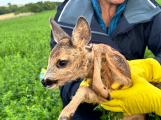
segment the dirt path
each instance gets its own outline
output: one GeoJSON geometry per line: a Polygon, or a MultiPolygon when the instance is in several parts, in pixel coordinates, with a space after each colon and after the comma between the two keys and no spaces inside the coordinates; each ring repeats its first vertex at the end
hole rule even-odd
{"type": "Polygon", "coordinates": [[[29,12],[27,13],[22,13],[15,15],[13,14],[15,13],[3,14],[5,15],[0,15],[0,21],[10,19],[19,17],[26,16],[33,14],[34,13],[29,12]]]}

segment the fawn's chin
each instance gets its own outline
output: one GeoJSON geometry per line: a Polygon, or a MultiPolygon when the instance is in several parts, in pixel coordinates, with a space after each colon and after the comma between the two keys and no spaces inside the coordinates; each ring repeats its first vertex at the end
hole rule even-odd
{"type": "Polygon", "coordinates": [[[49,86],[50,85],[46,86],[48,89],[55,89],[59,86],[56,84],[51,85],[49,86]]]}

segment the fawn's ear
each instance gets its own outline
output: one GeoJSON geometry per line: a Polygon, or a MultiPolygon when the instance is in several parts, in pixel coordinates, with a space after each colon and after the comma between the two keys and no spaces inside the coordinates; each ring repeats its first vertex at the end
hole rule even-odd
{"type": "Polygon", "coordinates": [[[49,21],[52,29],[52,33],[55,41],[58,43],[61,39],[65,38],[69,38],[69,35],[65,33],[63,29],[50,17],[49,16],[49,21]]]}
{"type": "Polygon", "coordinates": [[[72,40],[73,44],[77,46],[78,45],[79,47],[79,45],[83,46],[87,45],[91,38],[91,33],[89,25],[85,18],[81,16],[82,17],[79,17],[76,25],[73,31],[72,36],[72,40]]]}

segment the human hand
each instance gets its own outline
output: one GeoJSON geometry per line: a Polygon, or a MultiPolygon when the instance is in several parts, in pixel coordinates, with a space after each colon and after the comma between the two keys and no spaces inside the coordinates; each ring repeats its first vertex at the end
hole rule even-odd
{"type": "Polygon", "coordinates": [[[113,91],[110,93],[112,100],[107,102],[101,103],[101,105],[104,109],[109,110],[115,112],[123,112],[124,117],[125,116],[135,114],[142,114],[154,112],[159,115],[161,116],[161,90],[152,85],[146,80],[143,78],[132,72],[131,74],[131,78],[133,81],[133,86],[130,88],[123,90],[119,90],[113,91]]]}
{"type": "Polygon", "coordinates": [[[146,59],[142,59],[127,61],[128,62],[130,67],[130,71],[133,72],[139,76],[145,78],[145,80],[147,80],[149,82],[161,83],[161,67],[160,63],[156,60],[152,58],[148,58],[146,59]]]}

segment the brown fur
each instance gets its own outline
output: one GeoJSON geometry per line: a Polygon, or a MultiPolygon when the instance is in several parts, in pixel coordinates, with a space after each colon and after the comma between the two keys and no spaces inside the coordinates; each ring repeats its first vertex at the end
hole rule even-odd
{"type": "MultiPolygon", "coordinates": [[[[78,78],[88,78],[93,79],[91,86],[83,86],[79,87],[75,95],[70,103],[64,108],[59,117],[59,120],[69,120],[74,114],[79,104],[85,101],[89,101],[94,103],[98,103],[107,101],[110,97],[111,85],[114,83],[118,83],[122,86],[128,87],[132,86],[132,82],[130,78],[130,69],[128,64],[126,60],[123,55],[122,55],[117,51],[107,45],[101,44],[91,44],[87,45],[91,38],[91,34],[89,26],[84,17],[80,17],[77,22],[72,34],[71,39],[50,17],[50,22],[54,38],[57,44],[53,49],[50,54],[48,64],[47,71],[42,81],[45,87],[52,89],[56,89],[55,88],[78,78]]],[[[144,120],[144,115],[131,115],[133,116],[124,117],[124,120],[133,120],[135,119],[140,120],[144,120]]]]}

